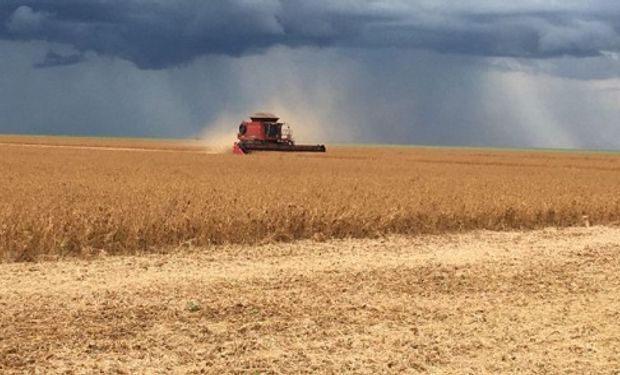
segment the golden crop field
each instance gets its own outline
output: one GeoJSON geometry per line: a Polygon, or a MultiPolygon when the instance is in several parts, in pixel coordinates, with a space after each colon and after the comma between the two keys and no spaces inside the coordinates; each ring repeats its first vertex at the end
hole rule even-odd
{"type": "Polygon", "coordinates": [[[188,373],[193,374],[376,373],[617,373],[620,369],[620,302],[620,154],[433,148],[375,147],[328,147],[327,154],[259,154],[243,156],[209,153],[199,142],[33,137],[0,138],[0,373],[188,373]]]}
{"type": "Polygon", "coordinates": [[[360,238],[388,235],[456,232],[477,229],[499,230],[616,223],[620,220],[620,154],[525,151],[497,151],[480,149],[347,147],[329,148],[327,154],[255,154],[243,157],[203,152],[195,142],[74,139],[42,137],[5,137],[0,142],[0,258],[4,262],[99,254],[133,254],[179,247],[235,243],[252,244],[303,239],[360,238]]]}

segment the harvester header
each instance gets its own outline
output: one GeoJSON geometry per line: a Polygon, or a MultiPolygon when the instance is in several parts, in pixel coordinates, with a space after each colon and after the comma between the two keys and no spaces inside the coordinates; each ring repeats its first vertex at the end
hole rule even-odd
{"type": "Polygon", "coordinates": [[[326,152],[325,145],[296,145],[294,141],[290,127],[286,124],[279,121],[279,117],[271,113],[259,112],[250,116],[250,120],[243,121],[239,126],[237,137],[238,141],[233,145],[233,153],[238,154],[247,154],[256,151],[306,152],[326,152]]]}

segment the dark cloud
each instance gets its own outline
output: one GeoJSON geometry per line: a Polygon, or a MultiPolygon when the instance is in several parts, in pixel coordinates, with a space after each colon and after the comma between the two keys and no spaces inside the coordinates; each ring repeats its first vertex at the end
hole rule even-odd
{"type": "Polygon", "coordinates": [[[590,57],[620,51],[620,2],[606,0],[549,2],[526,0],[512,3],[501,0],[426,1],[390,0],[307,1],[299,0],[189,0],[167,1],[143,0],[4,0],[0,5],[0,38],[19,41],[38,40],[66,44],[81,52],[93,51],[100,55],[125,59],[144,69],[159,69],[188,63],[201,56],[208,55],[238,56],[260,52],[277,45],[292,47],[315,46],[341,46],[367,48],[393,47],[430,50],[445,53],[481,56],[544,58],[563,56],[590,57]]]}
{"type": "Polygon", "coordinates": [[[34,68],[45,68],[63,66],[72,65],[77,64],[84,61],[85,59],[84,55],[79,53],[72,54],[68,55],[64,55],[57,53],[53,51],[48,51],[43,60],[39,62],[34,64],[34,68]]]}
{"type": "Polygon", "coordinates": [[[138,0],[0,0],[0,132],[25,133],[184,137],[197,135],[205,128],[228,133],[223,139],[229,147],[237,122],[252,111],[271,110],[291,122],[300,142],[350,142],[557,147],[620,148],[620,127],[616,126],[620,111],[620,3],[616,0],[521,0],[517,2],[498,0],[138,0]],[[65,66],[59,69],[32,69],[33,60],[36,68],[65,66]]]}

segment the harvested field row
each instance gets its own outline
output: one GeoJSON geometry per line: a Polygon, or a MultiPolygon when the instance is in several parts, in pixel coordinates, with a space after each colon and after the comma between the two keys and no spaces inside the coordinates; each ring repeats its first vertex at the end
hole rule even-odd
{"type": "Polygon", "coordinates": [[[110,254],[134,254],[187,245],[200,246],[231,243],[251,244],[302,239],[363,238],[387,235],[457,232],[478,229],[500,230],[615,223],[620,220],[620,154],[599,154],[443,149],[389,148],[332,148],[324,155],[288,154],[258,154],[244,157],[186,152],[142,152],[24,147],[0,145],[0,262],[26,261],[52,257],[81,256],[102,252],[110,254]]]}
{"type": "Polygon", "coordinates": [[[475,232],[469,234],[338,241],[220,247],[138,257],[99,257],[90,261],[76,260],[0,265],[0,372],[9,374],[26,372],[111,373],[401,373],[592,373],[610,374],[620,371],[620,299],[620,228],[593,228],[501,233],[475,232]]]}
{"type": "Polygon", "coordinates": [[[35,136],[21,135],[0,135],[0,145],[7,146],[11,145],[18,146],[64,147],[104,148],[155,150],[204,151],[204,142],[198,139],[188,140],[133,138],[116,138],[94,137],[51,136],[39,135],[35,136]]]}

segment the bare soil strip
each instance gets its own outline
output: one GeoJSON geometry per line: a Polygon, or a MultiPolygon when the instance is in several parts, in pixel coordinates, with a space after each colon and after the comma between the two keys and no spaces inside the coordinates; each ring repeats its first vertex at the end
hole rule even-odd
{"type": "Polygon", "coordinates": [[[0,373],[36,372],[104,373],[222,373],[394,373],[399,372],[476,373],[534,372],[539,373],[613,373],[620,370],[620,228],[590,228],[503,233],[481,232],[453,235],[277,244],[254,247],[237,246],[174,251],[168,254],[0,265],[0,373]]]}

